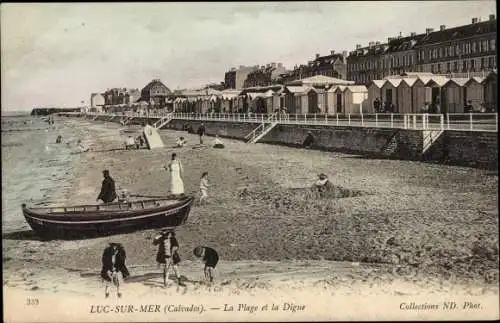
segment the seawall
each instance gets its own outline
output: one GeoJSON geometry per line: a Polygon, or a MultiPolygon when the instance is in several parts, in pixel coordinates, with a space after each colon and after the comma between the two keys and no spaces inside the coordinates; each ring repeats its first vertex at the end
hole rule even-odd
{"type": "MultiPolygon", "coordinates": [[[[498,140],[496,132],[469,131],[461,131],[445,130],[441,136],[433,143],[428,151],[424,155],[423,150],[424,135],[423,130],[360,127],[299,124],[278,124],[258,142],[262,143],[292,146],[300,146],[309,131],[313,133],[315,140],[314,149],[358,154],[376,158],[385,158],[422,161],[490,169],[498,169],[498,140]]],[[[253,130],[261,124],[257,122],[213,121],[204,121],[207,136],[213,136],[218,135],[222,137],[243,140],[253,130]]],[[[190,120],[174,119],[161,128],[182,131],[186,131],[190,128],[195,132],[202,121],[197,120],[190,120]]],[[[160,118],[136,117],[129,124],[152,124],[160,118]]],[[[120,122],[121,118],[117,117],[111,119],[107,116],[98,116],[96,120],[103,121],[120,122]]]]}

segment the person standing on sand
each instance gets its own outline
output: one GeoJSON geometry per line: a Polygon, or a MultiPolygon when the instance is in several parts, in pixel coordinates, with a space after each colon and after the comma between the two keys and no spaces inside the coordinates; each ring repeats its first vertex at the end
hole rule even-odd
{"type": "Polygon", "coordinates": [[[117,290],[117,295],[120,299],[121,295],[119,288],[119,281],[118,272],[122,272],[122,278],[124,279],[128,278],[130,274],[125,264],[126,254],[125,250],[121,244],[117,243],[109,243],[109,245],[104,249],[102,257],[102,263],[101,278],[106,282],[105,291],[105,297],[108,298],[109,296],[109,289],[111,285],[116,286],[117,290]]]}
{"type": "Polygon", "coordinates": [[[202,122],[199,127],[197,132],[199,136],[200,140],[200,145],[204,144],[203,143],[203,137],[205,134],[206,130],[203,122],[202,122]]]}
{"type": "Polygon", "coordinates": [[[110,175],[108,170],[104,170],[103,173],[104,179],[102,182],[101,190],[99,195],[96,201],[102,200],[105,203],[109,203],[114,201],[117,197],[115,185],[115,183],[113,179],[110,175]]]}
{"type": "Polygon", "coordinates": [[[163,275],[164,285],[166,288],[170,268],[172,268],[177,278],[177,282],[180,286],[180,277],[177,265],[180,261],[180,258],[178,254],[179,245],[177,240],[175,236],[175,232],[171,230],[164,230],[153,239],[153,245],[158,245],[158,249],[156,259],[157,263],[163,265],[163,275]]]}
{"type": "Polygon", "coordinates": [[[207,176],[208,178],[208,172],[204,172],[201,177],[200,186],[200,191],[201,195],[199,203],[200,203],[200,205],[207,199],[208,195],[207,193],[208,189],[209,186],[207,176]]]}
{"type": "Polygon", "coordinates": [[[170,173],[170,193],[173,195],[180,195],[184,194],[184,186],[182,178],[183,173],[183,169],[182,164],[177,158],[177,154],[173,153],[171,156],[171,162],[166,168],[170,173]]]}

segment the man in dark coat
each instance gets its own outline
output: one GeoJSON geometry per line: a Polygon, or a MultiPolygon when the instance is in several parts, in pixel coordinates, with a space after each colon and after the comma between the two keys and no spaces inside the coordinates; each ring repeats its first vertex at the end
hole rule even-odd
{"type": "Polygon", "coordinates": [[[171,230],[164,230],[158,235],[154,238],[153,245],[158,245],[158,250],[156,258],[156,262],[163,265],[163,270],[164,286],[167,287],[167,281],[169,272],[171,267],[172,267],[177,279],[177,282],[180,286],[180,276],[178,270],[177,265],[180,261],[180,258],[177,251],[178,251],[179,245],[177,240],[175,236],[175,232],[171,230]]]}
{"type": "Polygon", "coordinates": [[[200,140],[200,144],[203,144],[203,137],[205,134],[206,130],[204,124],[205,123],[201,123],[200,127],[199,127],[197,132],[199,136],[200,140]]]}
{"type": "Polygon", "coordinates": [[[101,200],[106,203],[108,203],[112,202],[116,199],[117,195],[116,192],[115,183],[113,179],[110,175],[108,170],[104,170],[103,173],[104,179],[102,183],[101,191],[96,201],[101,200]]]}
{"type": "Polygon", "coordinates": [[[105,293],[105,298],[109,297],[109,290],[110,284],[116,285],[117,291],[117,296],[121,298],[121,294],[119,290],[119,278],[117,275],[120,271],[124,280],[131,275],[130,274],[125,264],[126,257],[126,253],[124,248],[121,244],[117,243],[110,243],[104,250],[102,256],[102,266],[101,275],[102,279],[106,282],[105,293]]]}

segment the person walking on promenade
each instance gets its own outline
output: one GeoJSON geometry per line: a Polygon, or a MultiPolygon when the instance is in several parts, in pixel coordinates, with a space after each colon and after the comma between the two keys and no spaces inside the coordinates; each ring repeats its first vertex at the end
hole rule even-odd
{"type": "Polygon", "coordinates": [[[110,175],[108,170],[104,170],[103,173],[104,179],[102,182],[101,190],[99,195],[96,201],[102,200],[105,203],[109,203],[114,201],[117,197],[115,185],[115,183],[113,179],[110,175]]]}
{"type": "Polygon", "coordinates": [[[180,195],[184,194],[184,186],[182,178],[183,174],[183,169],[182,164],[177,158],[177,154],[173,153],[171,156],[171,160],[168,166],[164,167],[170,172],[170,193],[173,195],[180,195]]]}
{"type": "Polygon", "coordinates": [[[172,268],[176,276],[177,282],[180,286],[180,277],[177,265],[180,261],[180,258],[178,254],[179,245],[177,240],[175,236],[175,232],[171,230],[164,230],[155,237],[153,241],[153,245],[158,245],[158,249],[156,259],[157,263],[163,265],[163,275],[164,287],[167,287],[167,282],[170,268],[172,268]]]}
{"type": "Polygon", "coordinates": [[[209,186],[207,176],[208,178],[208,172],[203,172],[200,182],[200,191],[201,195],[199,203],[200,203],[200,206],[208,197],[208,188],[209,186]]]}
{"type": "Polygon", "coordinates": [[[203,136],[205,135],[206,131],[205,127],[203,122],[202,122],[199,127],[197,132],[199,136],[200,140],[200,145],[204,144],[203,143],[203,136]]]}

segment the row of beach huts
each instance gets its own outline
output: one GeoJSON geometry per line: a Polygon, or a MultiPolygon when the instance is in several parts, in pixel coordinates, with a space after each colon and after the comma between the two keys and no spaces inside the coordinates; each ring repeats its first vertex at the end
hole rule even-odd
{"type": "Polygon", "coordinates": [[[469,100],[474,111],[497,112],[497,72],[493,71],[484,77],[456,78],[442,76],[429,73],[407,73],[397,76],[388,77],[382,80],[373,80],[368,86],[356,85],[352,82],[323,76],[315,76],[287,85],[248,88],[240,90],[230,90],[218,91],[211,89],[192,91],[184,91],[170,101],[175,112],[183,112],[207,113],[211,112],[224,113],[238,113],[250,111],[256,113],[270,113],[283,110],[290,114],[316,113],[321,114],[352,113],[350,114],[379,112],[374,103],[377,98],[381,106],[390,106],[393,113],[422,113],[424,106],[436,106],[439,113],[465,113],[464,107],[469,100]]]}
{"type": "MultiPolygon", "coordinates": [[[[428,73],[405,73],[400,75],[387,77],[382,80],[372,80],[368,86],[353,84],[355,82],[319,75],[291,82],[286,85],[276,85],[219,91],[211,88],[200,90],[186,90],[178,92],[166,99],[166,109],[177,112],[200,113],[271,113],[279,111],[285,111],[290,114],[351,114],[389,112],[402,114],[427,112],[444,113],[464,113],[472,111],[497,112],[497,71],[495,70],[482,77],[456,78],[428,73]]],[[[133,105],[133,110],[145,112],[152,108],[145,101],[133,105]]],[[[122,112],[132,107],[119,107],[122,112]]]]}

